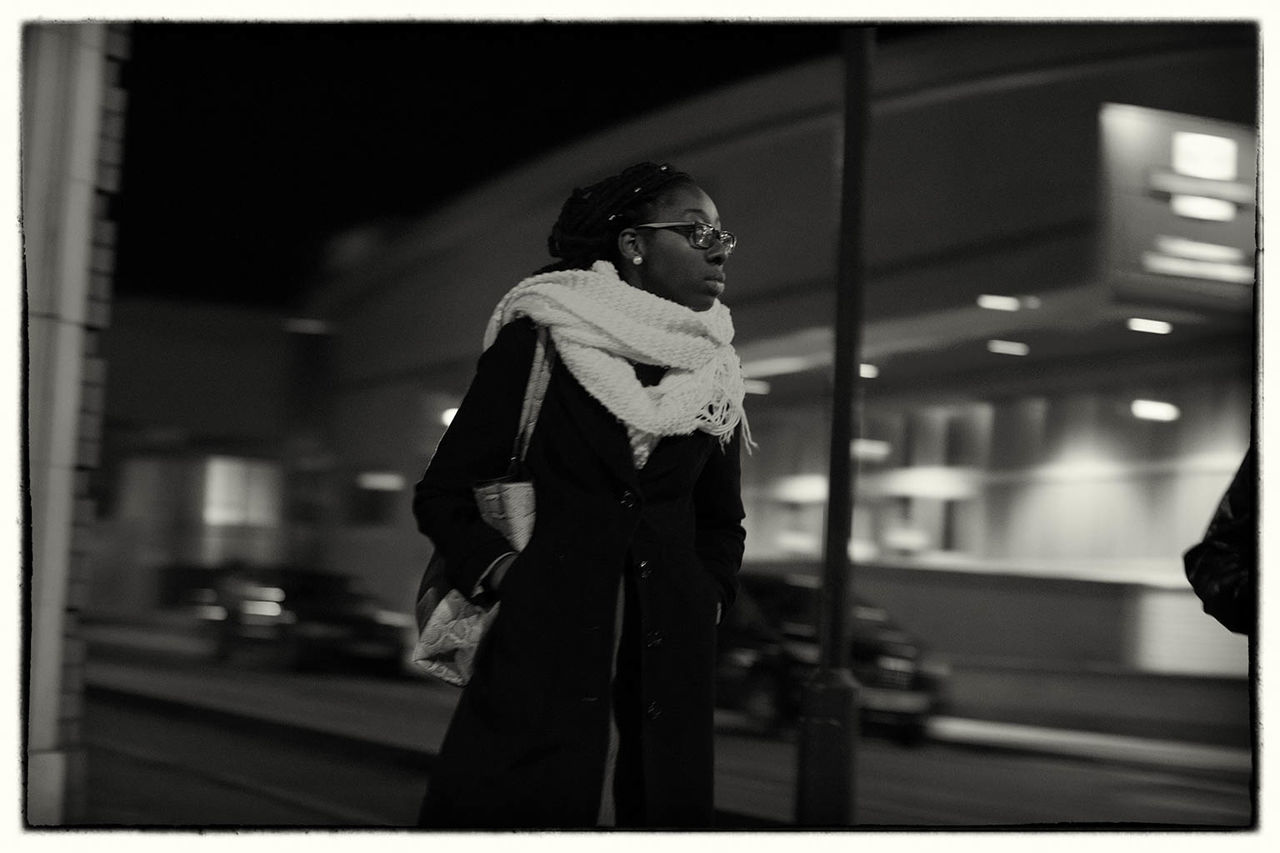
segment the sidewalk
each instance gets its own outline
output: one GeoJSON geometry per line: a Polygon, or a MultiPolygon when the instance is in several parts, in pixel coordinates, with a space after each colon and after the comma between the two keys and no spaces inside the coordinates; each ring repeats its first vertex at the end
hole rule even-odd
{"type": "MultiPolygon", "coordinates": [[[[1133,735],[1135,720],[1090,717],[1088,729],[1035,724],[1027,707],[1027,692],[1019,681],[1018,695],[1010,697],[1009,704],[1020,706],[1002,716],[998,699],[988,697],[989,719],[966,716],[938,716],[930,721],[927,732],[931,741],[962,746],[1023,751],[1202,773],[1248,775],[1254,763],[1249,749],[1223,744],[1216,735],[1171,739],[1133,735]]],[[[90,624],[83,627],[85,638],[96,647],[128,649],[175,656],[195,656],[207,652],[207,643],[186,617],[160,613],[145,625],[90,624]]],[[[89,686],[199,706],[207,710],[249,717],[264,716],[263,710],[237,701],[234,696],[203,690],[179,690],[174,697],[121,669],[106,667],[89,671],[89,686]]],[[[281,721],[313,720],[326,734],[349,737],[395,749],[420,750],[433,755],[436,744],[392,742],[387,727],[362,725],[359,731],[351,730],[352,721],[341,718],[327,722],[322,710],[324,697],[311,697],[317,703],[316,713],[299,714],[290,710],[281,721]]],[[[737,715],[717,711],[717,724],[731,729],[737,715]]],[[[1197,728],[1182,726],[1183,730],[1199,735],[1197,728]]],[[[982,687],[991,690],[990,673],[982,687]]],[[[957,670],[956,678],[966,678],[964,670],[957,670]]],[[[1024,672],[1009,677],[1025,680],[1024,672]]],[[[957,684],[956,694],[966,692],[957,684]]]]}

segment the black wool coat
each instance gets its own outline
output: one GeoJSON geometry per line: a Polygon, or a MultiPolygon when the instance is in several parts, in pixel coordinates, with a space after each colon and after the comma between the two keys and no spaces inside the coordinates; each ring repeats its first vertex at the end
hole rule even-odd
{"type": "MultiPolygon", "coordinates": [[[[627,681],[619,775],[625,775],[624,821],[657,827],[711,826],[713,813],[713,684],[717,611],[733,602],[744,545],[738,436],[725,447],[705,432],[661,439],[643,469],[635,469],[625,428],[557,360],[525,462],[536,490],[537,514],[532,540],[507,571],[500,590],[501,609],[477,656],[476,676],[464,690],[433,768],[421,819],[424,825],[446,827],[582,827],[596,823],[609,741],[618,591],[624,583],[628,597],[628,629],[618,681],[627,681]]],[[[510,549],[504,539],[480,520],[470,491],[475,482],[503,475],[508,464],[537,333],[528,319],[506,325],[480,359],[474,380],[415,492],[414,511],[419,527],[445,555],[458,590],[469,591],[491,562],[510,549]]]]}

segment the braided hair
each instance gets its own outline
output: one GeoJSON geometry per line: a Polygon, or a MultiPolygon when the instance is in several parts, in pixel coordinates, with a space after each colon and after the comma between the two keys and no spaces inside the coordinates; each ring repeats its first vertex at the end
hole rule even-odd
{"type": "Polygon", "coordinates": [[[697,186],[691,176],[668,165],[643,162],[631,166],[617,174],[584,188],[576,188],[565,202],[547,240],[550,255],[559,260],[540,269],[539,273],[570,269],[588,269],[596,260],[607,260],[619,265],[617,237],[622,230],[645,220],[668,192],[678,187],[697,186]]]}

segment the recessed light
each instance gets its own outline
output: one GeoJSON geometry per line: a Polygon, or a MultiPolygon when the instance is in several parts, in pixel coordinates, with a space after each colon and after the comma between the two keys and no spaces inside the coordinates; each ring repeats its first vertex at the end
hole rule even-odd
{"type": "Polygon", "coordinates": [[[1133,416],[1140,419],[1164,422],[1170,422],[1178,420],[1180,416],[1180,411],[1178,407],[1167,402],[1142,399],[1138,399],[1131,402],[1131,412],[1133,416]]]}
{"type": "Polygon", "coordinates": [[[1229,201],[1201,196],[1183,195],[1171,195],[1170,203],[1173,213],[1183,217],[1203,220],[1227,222],[1232,221],[1236,215],[1236,205],[1229,201]]]}
{"type": "Polygon", "coordinates": [[[1020,356],[1025,356],[1029,354],[1029,347],[1026,343],[993,339],[987,342],[987,349],[991,352],[997,354],[1020,356]]]}
{"type": "Polygon", "coordinates": [[[851,440],[851,454],[853,458],[871,461],[882,461],[890,455],[892,447],[888,441],[859,438],[851,440]]]}
{"type": "Polygon", "coordinates": [[[368,471],[358,474],[357,479],[358,487],[365,490],[382,491],[399,491],[405,488],[405,477],[397,472],[384,472],[368,471]]]}
{"type": "Polygon", "coordinates": [[[1164,255],[1154,252],[1144,252],[1142,258],[1143,268],[1149,272],[1165,275],[1223,281],[1238,284],[1251,284],[1254,280],[1256,272],[1253,266],[1200,260],[1164,255]]]}
{"type": "Polygon", "coordinates": [[[1238,145],[1235,139],[1215,135],[1180,131],[1172,133],[1171,150],[1171,164],[1174,170],[1181,174],[1208,180],[1231,181],[1237,178],[1238,145]]]}
{"type": "Polygon", "coordinates": [[[868,363],[860,363],[859,373],[860,377],[866,379],[876,379],[879,375],[879,369],[876,365],[868,363]]]}
{"type": "Polygon", "coordinates": [[[445,409],[441,414],[441,423],[447,427],[450,425],[457,413],[458,409],[455,407],[445,409]]]}
{"type": "Polygon", "coordinates": [[[991,294],[982,294],[977,297],[977,303],[979,307],[990,310],[1007,311],[1018,311],[1022,306],[1021,300],[1017,297],[991,294]]]}
{"type": "Polygon", "coordinates": [[[1162,254],[1206,261],[1233,263],[1244,263],[1246,253],[1238,247],[1192,240],[1168,235],[1157,235],[1155,239],[1155,248],[1162,254]]]}
{"type": "Polygon", "coordinates": [[[770,394],[771,386],[768,381],[757,379],[744,379],[743,384],[745,393],[759,395],[765,395],[770,394]]]}
{"type": "Polygon", "coordinates": [[[1128,328],[1133,331],[1155,334],[1169,334],[1173,328],[1171,324],[1164,321],[1141,318],[1130,318],[1127,322],[1128,328]]]}

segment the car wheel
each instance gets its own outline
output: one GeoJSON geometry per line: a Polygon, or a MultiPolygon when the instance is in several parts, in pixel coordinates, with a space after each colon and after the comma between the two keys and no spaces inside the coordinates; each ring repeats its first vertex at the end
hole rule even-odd
{"type": "Polygon", "coordinates": [[[751,726],[755,731],[765,735],[774,735],[782,728],[782,715],[779,699],[779,687],[777,677],[769,672],[755,671],[748,676],[743,690],[741,707],[751,726]]]}
{"type": "Polygon", "coordinates": [[[308,651],[303,641],[293,633],[288,633],[281,637],[274,650],[274,658],[273,662],[278,668],[291,671],[302,671],[312,667],[313,657],[308,651]]]}
{"type": "Polygon", "coordinates": [[[921,716],[915,716],[905,720],[894,728],[893,739],[898,743],[904,746],[911,747],[919,746],[927,737],[927,719],[921,716]]]}
{"type": "Polygon", "coordinates": [[[229,631],[220,626],[214,626],[210,632],[210,645],[212,659],[216,662],[222,664],[230,662],[235,650],[235,642],[229,631]]]}

